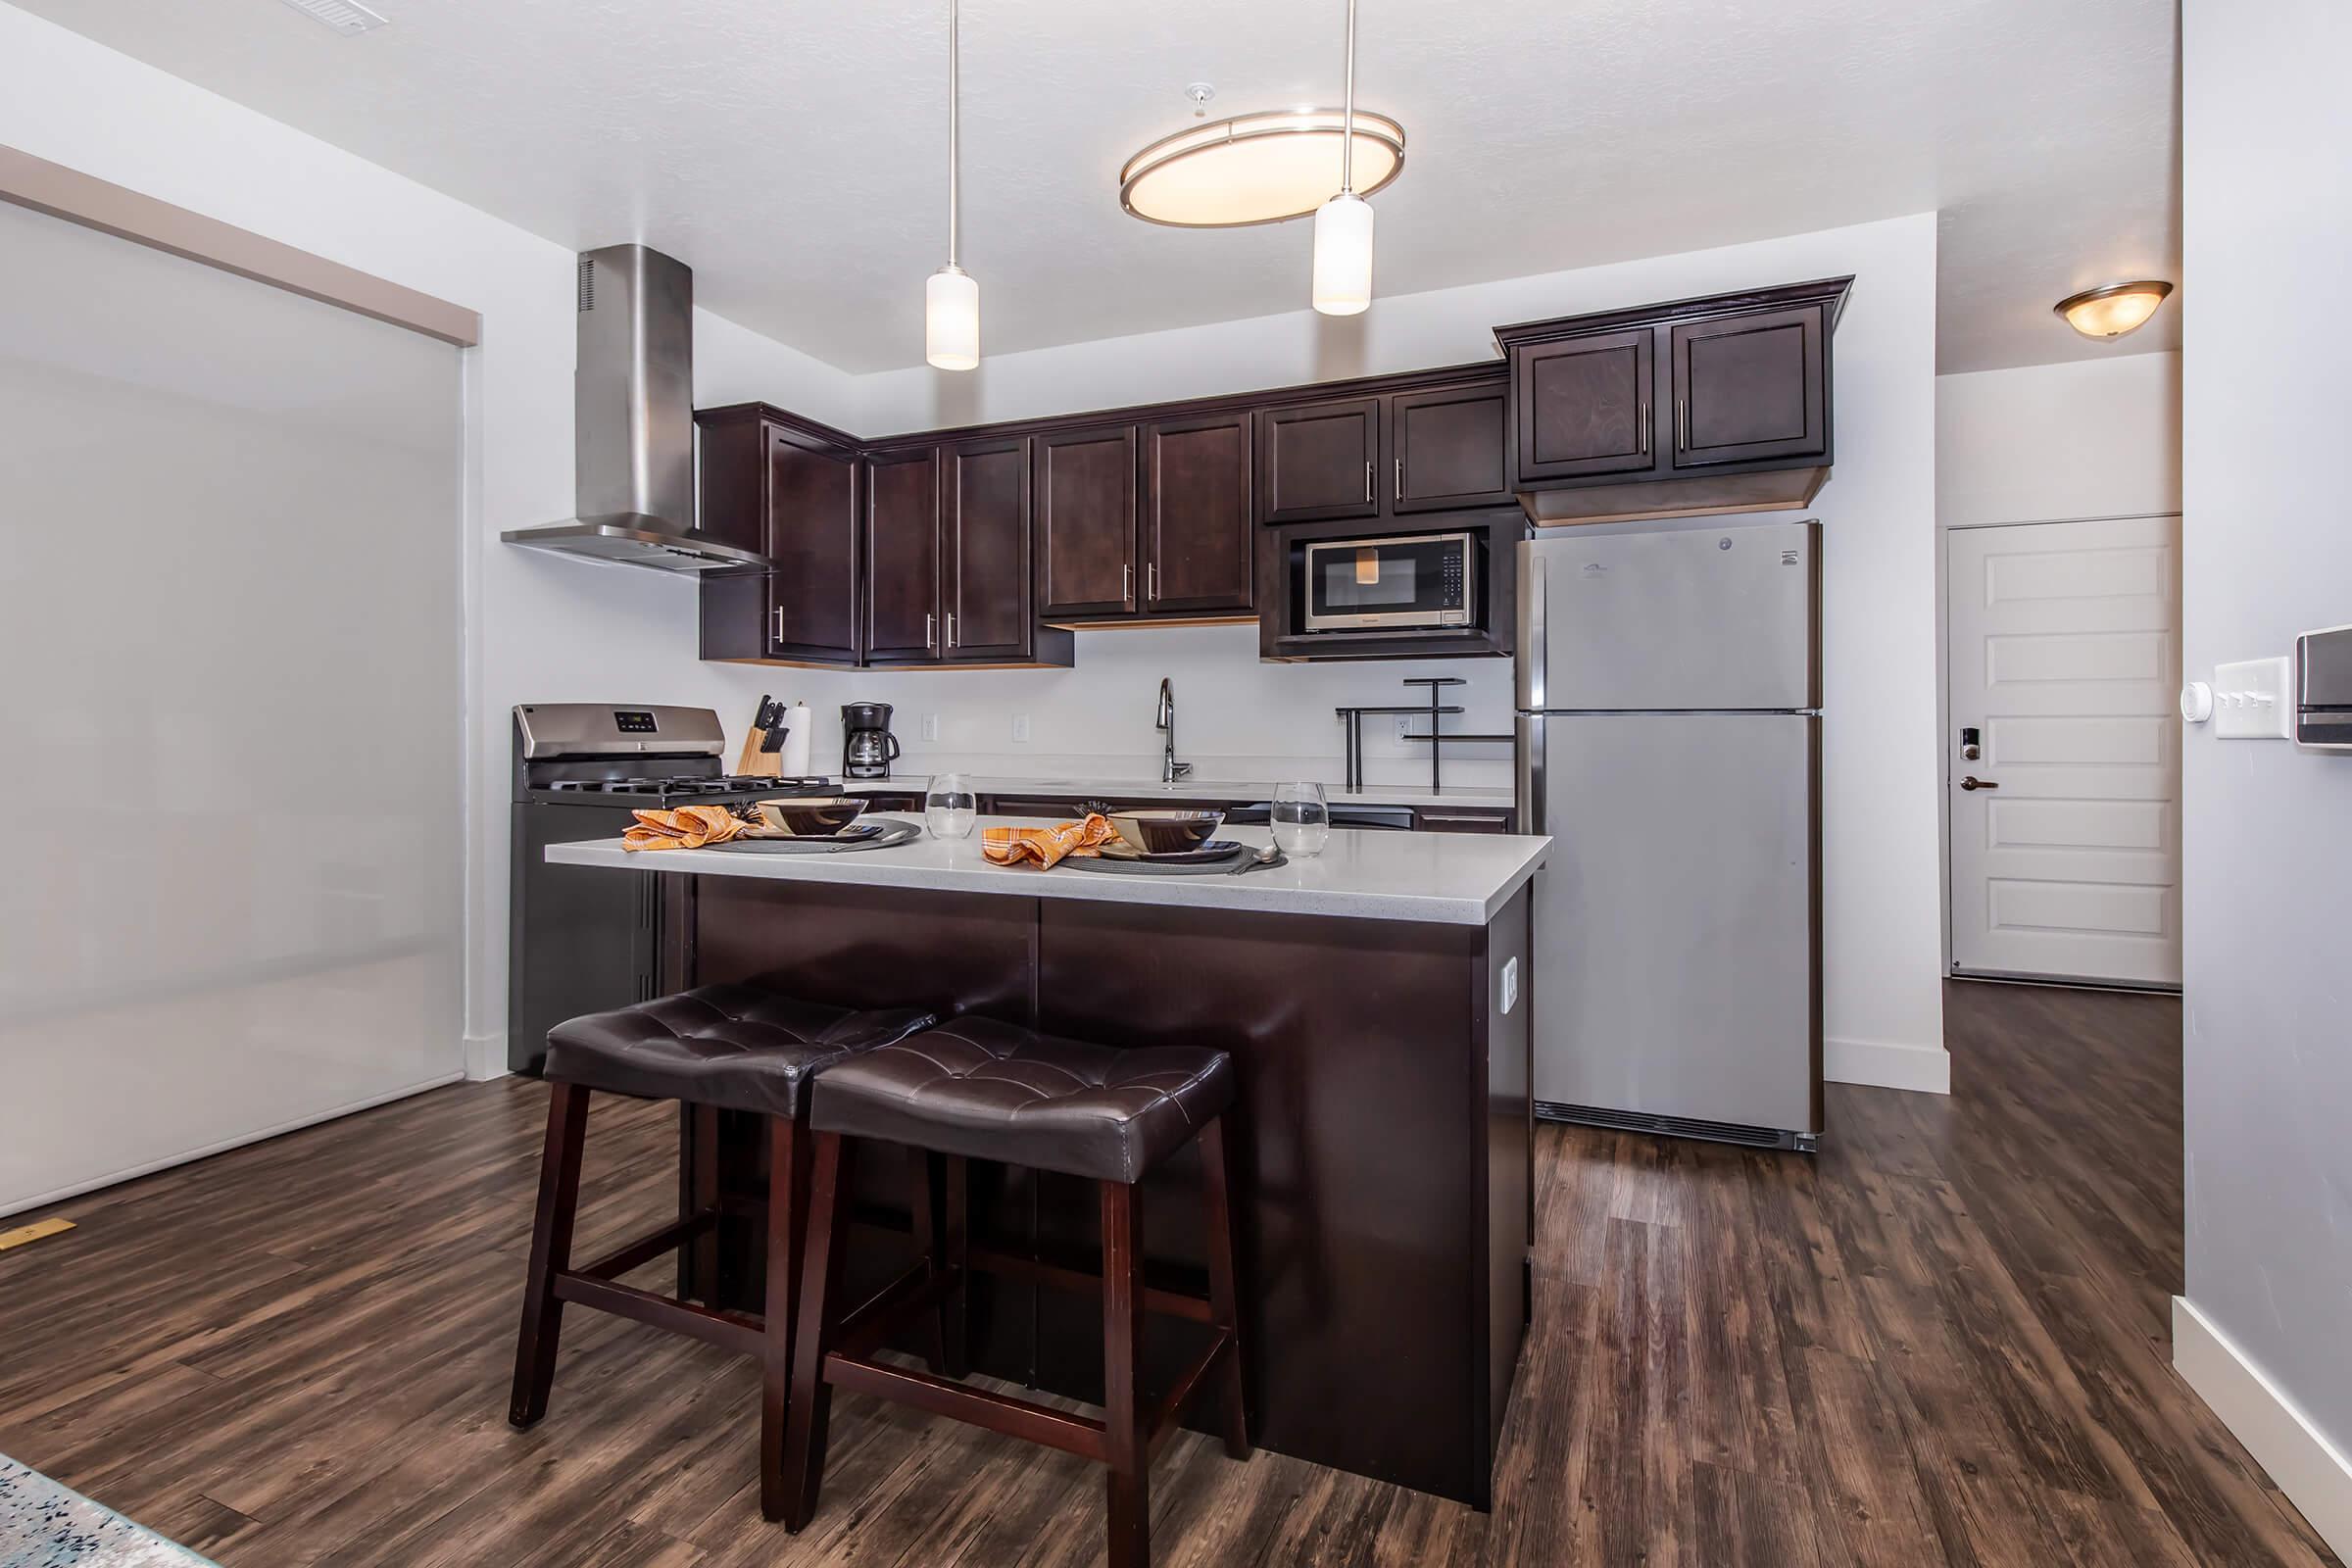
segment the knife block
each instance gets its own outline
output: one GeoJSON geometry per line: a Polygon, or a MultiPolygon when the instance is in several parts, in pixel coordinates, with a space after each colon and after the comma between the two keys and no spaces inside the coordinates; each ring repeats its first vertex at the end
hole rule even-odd
{"type": "Polygon", "coordinates": [[[781,752],[762,750],[767,731],[754,727],[749,729],[738,759],[737,775],[752,777],[778,777],[781,771],[781,752]]]}

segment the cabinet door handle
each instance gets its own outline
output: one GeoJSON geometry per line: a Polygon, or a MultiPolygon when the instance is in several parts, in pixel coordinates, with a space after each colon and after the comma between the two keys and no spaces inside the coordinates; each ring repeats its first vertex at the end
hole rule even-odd
{"type": "Polygon", "coordinates": [[[956,646],[956,612],[949,612],[946,618],[947,632],[947,648],[952,652],[956,646]]]}
{"type": "Polygon", "coordinates": [[[1151,602],[1157,603],[1159,596],[1158,574],[1157,562],[1149,564],[1147,570],[1148,586],[1148,596],[1151,602]]]}
{"type": "Polygon", "coordinates": [[[1363,501],[1368,504],[1374,501],[1374,472],[1375,465],[1372,460],[1367,459],[1364,466],[1364,486],[1363,501]]]}
{"type": "Polygon", "coordinates": [[[774,607],[772,613],[773,633],[771,641],[780,646],[784,640],[784,609],[781,605],[774,607]]]}
{"type": "Polygon", "coordinates": [[[1676,448],[1679,453],[1688,450],[1686,400],[1678,397],[1676,401],[1676,448]]]}
{"type": "Polygon", "coordinates": [[[1394,460],[1394,499],[1399,503],[1403,499],[1402,488],[1402,464],[1400,457],[1394,460]]]}
{"type": "Polygon", "coordinates": [[[926,612],[924,643],[926,650],[935,644],[936,612],[926,612]]]}
{"type": "Polygon", "coordinates": [[[1648,457],[1650,450],[1650,413],[1647,401],[1643,399],[1639,402],[1637,418],[1639,439],[1638,456],[1648,457]]]}
{"type": "Polygon", "coordinates": [[[1122,601],[1132,605],[1134,598],[1132,583],[1132,564],[1122,563],[1122,601]]]}

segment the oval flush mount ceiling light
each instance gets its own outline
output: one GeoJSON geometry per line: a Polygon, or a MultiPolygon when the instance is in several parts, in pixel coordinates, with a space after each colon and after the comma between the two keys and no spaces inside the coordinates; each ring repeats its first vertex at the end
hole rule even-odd
{"type": "MultiPolygon", "coordinates": [[[[1316,213],[1340,185],[1345,110],[1304,108],[1244,115],[1190,127],[1145,147],[1128,161],[1120,172],[1120,202],[1125,211],[1148,221],[1182,227],[1234,227],[1281,221],[1316,213]]],[[[1405,156],[1405,130],[1395,119],[1358,109],[1354,112],[1353,162],[1356,195],[1374,194],[1397,177],[1405,156]]]]}
{"type": "Polygon", "coordinates": [[[2136,280],[2103,285],[2073,294],[2053,307],[2055,313],[2082,336],[2109,341],[2128,334],[2148,321],[2173,290],[2172,283],[2161,280],[2136,280]]]}

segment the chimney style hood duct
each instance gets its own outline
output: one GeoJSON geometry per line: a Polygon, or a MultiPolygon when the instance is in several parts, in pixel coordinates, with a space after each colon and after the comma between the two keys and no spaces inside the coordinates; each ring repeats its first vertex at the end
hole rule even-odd
{"type": "Polygon", "coordinates": [[[618,245],[582,253],[578,258],[575,397],[575,519],[562,523],[504,531],[505,542],[618,564],[677,572],[774,564],[767,558],[706,538],[697,530],[692,405],[692,270],[679,261],[641,245],[618,245]]]}

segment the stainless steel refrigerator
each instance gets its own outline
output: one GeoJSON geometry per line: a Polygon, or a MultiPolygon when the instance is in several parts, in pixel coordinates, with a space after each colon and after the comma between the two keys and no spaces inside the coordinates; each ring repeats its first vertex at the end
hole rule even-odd
{"type": "Polygon", "coordinates": [[[1810,521],[1590,535],[1549,532],[1518,546],[1517,727],[1518,801],[1526,830],[1552,834],[1556,845],[1535,890],[1537,973],[1535,1088],[1539,1114],[1552,1119],[1809,1151],[1821,1131],[1819,523],[1810,521]]]}

